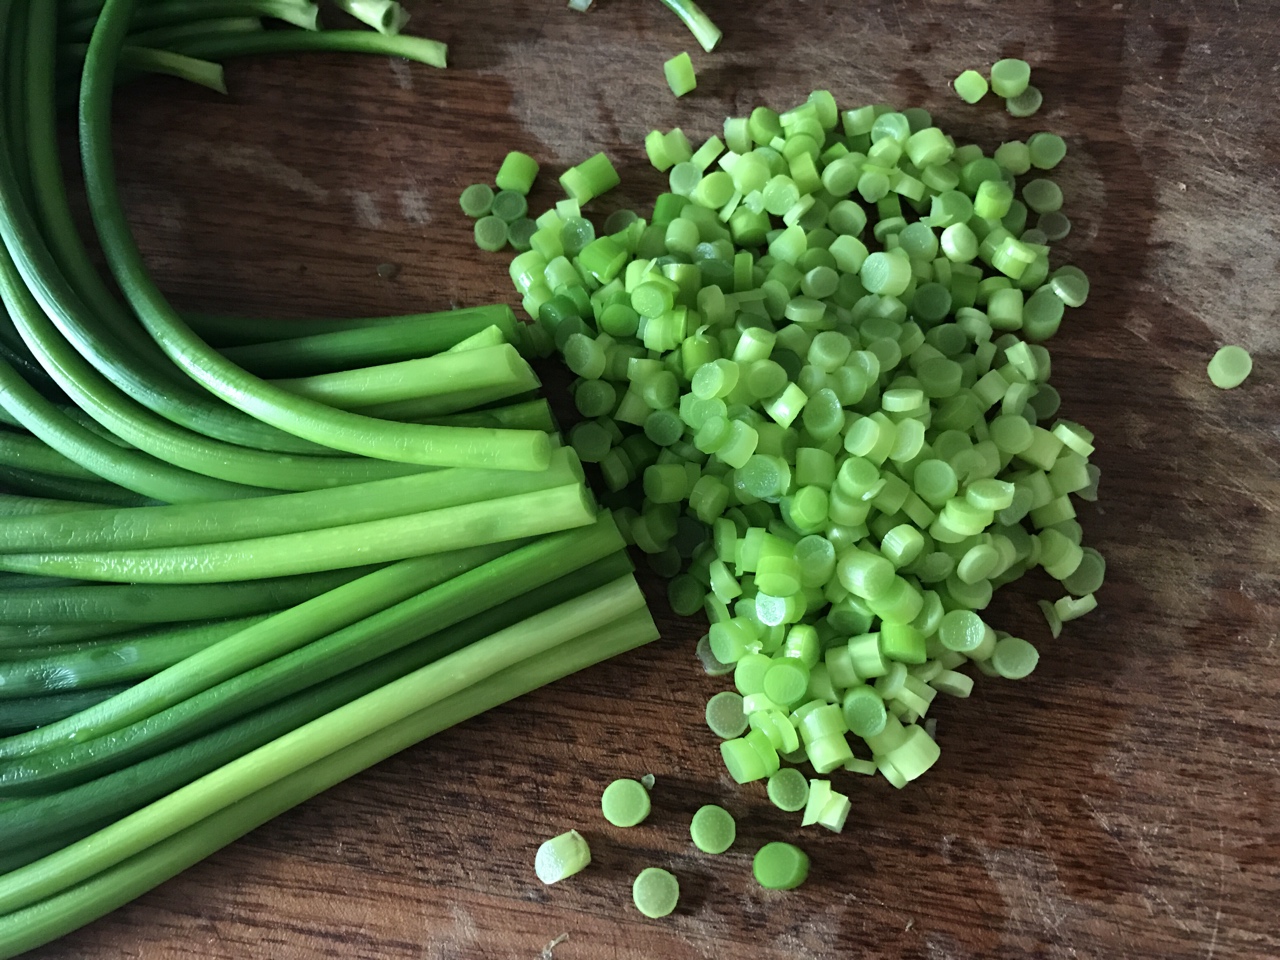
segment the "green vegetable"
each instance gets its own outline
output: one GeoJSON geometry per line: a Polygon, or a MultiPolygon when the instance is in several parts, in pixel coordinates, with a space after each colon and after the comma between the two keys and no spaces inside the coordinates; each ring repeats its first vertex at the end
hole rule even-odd
{"type": "MultiPolygon", "coordinates": [[[[696,78],[691,60],[687,52],[683,52],[665,61],[663,66],[665,78],[674,95],[680,97],[690,92],[696,88],[697,84],[696,78]]],[[[720,206],[724,201],[718,204],[709,205],[720,206]]]]}
{"type": "Polygon", "coordinates": [[[336,5],[351,15],[382,33],[392,35],[397,34],[408,23],[409,16],[396,0],[335,0],[336,5]]]}
{"type": "Polygon", "coordinates": [[[770,801],[779,808],[785,811],[798,811],[804,808],[807,802],[809,790],[808,781],[798,769],[789,767],[780,770],[768,779],[767,790],[770,801]]]}
{"type": "Polygon", "coordinates": [[[638,781],[627,779],[618,779],[609,784],[602,794],[601,803],[602,812],[606,820],[617,827],[632,827],[644,822],[650,811],[650,802],[648,790],[638,781]]]}
{"type": "Polygon", "coordinates": [[[663,4],[678,16],[698,41],[705,51],[710,52],[714,50],[722,36],[721,32],[697,4],[694,0],[662,0],[663,4]]]}
{"type": "MultiPolygon", "coordinates": [[[[706,712],[730,775],[740,784],[777,775],[781,756],[824,773],[843,768],[880,773],[900,787],[937,760],[936,744],[920,728],[939,689],[963,698],[973,686],[962,665],[993,675],[1021,676],[1027,659],[981,618],[994,590],[1037,564],[1064,582],[1084,564],[1071,493],[1093,496],[1092,434],[1057,416],[1060,398],[1050,384],[1046,341],[1088,297],[1088,278],[1071,266],[1048,272],[1048,234],[1027,229],[1028,208],[1044,217],[1056,212],[1061,193],[1049,181],[1032,181],[1015,200],[1014,177],[1061,161],[1066,146],[1045,134],[1003,145],[994,159],[948,138],[925,112],[865,107],[841,112],[828,92],[783,113],[758,108],[694,150],[681,130],[648,134],[645,151],[672,187],[655,202],[652,220],[614,218],[615,233],[514,261],[511,275],[527,301],[540,286],[535,317],[578,378],[574,391],[587,421],[571,434],[576,449],[599,466],[628,536],[666,577],[673,611],[692,612],[700,601],[712,623],[697,652],[709,673],[733,673],[736,692],[717,695],[706,712]],[[588,258],[586,244],[605,240],[628,252],[588,258]],[[870,747],[874,760],[855,759],[849,733],[870,747]],[[855,191],[874,205],[873,218],[848,197],[855,191]],[[823,148],[838,125],[850,143],[823,148]]],[[[834,792],[815,807],[812,821],[840,830],[851,806],[834,792]]],[[[1058,600],[1054,617],[1079,615],[1093,604],[1092,591],[1058,600]]],[[[1003,63],[994,72],[1002,96],[1016,95],[1018,64],[1003,63]]],[[[560,205],[537,220],[548,231],[582,211],[560,205]]],[[[1073,587],[1094,588],[1098,565],[1092,560],[1073,587]]]]}
{"type": "Polygon", "coordinates": [[[722,691],[713,695],[708,701],[705,712],[707,724],[715,735],[724,739],[737,738],[747,730],[748,722],[743,709],[743,699],[740,694],[730,691],[722,691]]]}
{"type": "Polygon", "coordinates": [[[519,151],[511,151],[505,158],[496,176],[496,184],[500,190],[512,191],[525,196],[530,191],[539,171],[539,165],[532,157],[519,151]]]}
{"type": "Polygon", "coordinates": [[[1023,118],[1031,116],[1038,111],[1043,101],[1042,94],[1038,88],[1029,85],[1021,92],[1006,99],[1006,109],[1008,113],[1015,117],[1023,118]]]}
{"type": "Polygon", "coordinates": [[[460,195],[459,202],[464,214],[473,218],[480,218],[489,213],[494,199],[494,191],[489,185],[481,183],[474,183],[465,188],[460,195]]]}
{"type": "MultiPolygon", "coordinates": [[[[4,563],[95,565],[100,585],[27,574],[0,575],[0,697],[8,702],[0,735],[0,833],[23,837],[0,856],[0,955],[74,928],[255,824],[442,726],[655,636],[616,529],[586,495],[576,458],[547,436],[555,428],[546,402],[521,396],[539,383],[517,350],[546,351],[542,330],[528,337],[505,306],[424,316],[286,323],[254,319],[192,318],[224,347],[217,352],[173,311],[146,275],[116,194],[109,145],[111,88],[145,68],[220,86],[222,57],[275,50],[340,49],[398,53],[443,66],[443,46],[418,38],[261,31],[255,13],[314,24],[314,5],[286,0],[242,0],[196,5],[179,0],[133,10],[131,0],[75,0],[67,6],[0,0],[0,49],[22,51],[0,78],[0,177],[1,419],[29,431],[0,442],[4,563]],[[95,228],[125,303],[101,281],[70,214],[56,152],[54,79],[56,70],[82,71],[81,136],[95,228]],[[137,49],[126,36],[139,28],[162,49],[137,49]],[[360,559],[366,548],[398,561],[360,559]],[[350,439],[358,456],[335,456],[350,439]]],[[[398,5],[352,2],[353,11],[398,30],[398,5]]],[[[520,224],[526,203],[521,192],[498,197],[498,211],[520,224]]],[[[607,161],[586,164],[585,183],[604,189],[607,161]]],[[[509,235],[517,247],[530,241],[528,221],[509,235]]]]}
{"type": "Polygon", "coordinates": [[[988,81],[977,71],[971,69],[964,71],[955,78],[953,85],[958,96],[967,103],[973,104],[979,102],[986,94],[989,88],[988,81]]]}
{"type": "Polygon", "coordinates": [[[679,884],[677,879],[671,872],[655,867],[648,867],[641,871],[634,880],[632,889],[634,906],[645,916],[652,919],[664,917],[674,911],[679,899],[679,884]]]}
{"type": "Polygon", "coordinates": [[[1234,345],[1227,345],[1218,349],[1208,365],[1208,372],[1211,382],[1216,386],[1223,389],[1231,389],[1240,385],[1251,373],[1253,364],[1251,356],[1244,348],[1234,345]]]}
{"type": "Polygon", "coordinates": [[[770,842],[759,849],[753,859],[753,873],[758,883],[766,889],[781,890],[789,890],[800,886],[808,876],[809,868],[809,858],[802,850],[788,843],[778,842],[770,842]]]}
{"type": "Polygon", "coordinates": [[[575,829],[546,841],[539,847],[535,859],[535,873],[540,881],[548,885],[556,883],[576,874],[586,867],[591,861],[590,851],[586,841],[575,829]]]}
{"type": "Polygon", "coordinates": [[[18,953],[37,947],[99,917],[138,896],[291,807],[416,742],[490,708],[575,671],[654,639],[656,633],[647,614],[642,613],[602,629],[564,643],[555,658],[544,658],[498,672],[465,692],[445,699],[256,792],[79,885],[0,921],[0,952],[18,953]]]}
{"type": "MultiPolygon", "coordinates": [[[[11,913],[77,884],[269,785],[316,762],[521,661],[543,654],[572,638],[607,625],[645,605],[633,579],[628,577],[475,643],[355,701],[223,767],[194,784],[181,789],[98,832],[91,841],[75,842],[33,866],[13,871],[0,878],[0,911],[11,913]]],[[[0,944],[4,934],[5,925],[0,925],[0,944]]]]}
{"type": "Polygon", "coordinates": [[[1028,89],[1030,76],[1030,65],[1024,60],[1010,58],[997,61],[991,66],[991,89],[999,97],[1006,98],[1017,97],[1028,89]]]}
{"type": "Polygon", "coordinates": [[[590,522],[594,512],[580,484],[567,485],[476,504],[466,504],[340,527],[211,544],[110,551],[56,552],[0,555],[0,569],[105,581],[128,581],[140,583],[202,583],[281,576],[394,560],[545,533],[590,522]]]}
{"type": "Polygon", "coordinates": [[[704,805],[695,812],[690,825],[691,839],[695,846],[704,853],[717,854],[723,853],[732,846],[736,837],[736,824],[733,816],[721,807],[714,805],[704,805]]]}

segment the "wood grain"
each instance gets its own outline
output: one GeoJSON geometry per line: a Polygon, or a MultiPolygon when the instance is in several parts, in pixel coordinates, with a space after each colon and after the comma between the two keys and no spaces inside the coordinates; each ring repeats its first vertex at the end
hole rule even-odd
{"type": "MultiPolygon", "coordinates": [[[[129,89],[119,100],[118,154],[130,209],[156,274],[179,303],[255,314],[324,315],[393,312],[510,298],[503,260],[476,253],[455,201],[461,186],[488,177],[512,146],[545,160],[547,174],[602,148],[617,158],[625,186],[600,207],[646,203],[662,185],[638,146],[647,129],[680,125],[697,139],[716,131],[723,116],[763,102],[784,106],[822,85],[843,101],[925,105],[948,128],[988,146],[1047,126],[1066,134],[1072,151],[1060,171],[1075,229],[1065,248],[1094,279],[1093,294],[1052,346],[1065,412],[1097,431],[1104,498],[1081,519],[1111,565],[1100,611],[1050,642],[1026,591],[998,600],[998,622],[1042,645],[1041,668],[1025,683],[980,680],[972,699],[937,708],[943,759],[922,781],[899,793],[880,780],[849,783],[856,805],[844,836],[812,833],[723,775],[701,705],[718,687],[691,658],[698,626],[672,618],[654,589],[665,639],[437,737],[286,815],[126,908],[34,956],[49,960],[356,957],[383,960],[537,958],[561,934],[555,960],[755,958],[1265,958],[1280,955],[1275,906],[1280,900],[1280,648],[1277,307],[1280,297],[1280,165],[1276,9],[1263,1],[812,3],[706,1],[727,34],[717,55],[694,54],[700,89],[678,102],[664,89],[660,62],[693,42],[655,0],[602,0],[584,17],[555,2],[412,3],[416,29],[452,44],[449,72],[347,56],[235,63],[226,100],[162,80],[129,89]],[[994,103],[968,108],[947,91],[949,77],[1007,55],[1027,57],[1046,98],[1042,116],[1012,121],[994,103]],[[814,860],[812,880],[794,894],[765,893],[750,880],[749,856],[764,840],[798,836],[814,860]],[[574,882],[543,889],[530,869],[538,842],[573,825],[590,838],[596,862],[574,882]],[[610,829],[598,814],[599,791],[615,776],[655,773],[654,816],[637,830],[610,829]],[[649,923],[629,906],[629,878],[651,863],[675,870],[685,893],[673,917],[649,923]],[[714,800],[740,816],[740,842],[719,859],[696,855],[685,834],[691,811],[714,800]],[[1203,366],[1221,342],[1242,342],[1256,353],[1254,377],[1235,392],[1211,388],[1203,366]],[[375,272],[386,261],[401,267],[390,282],[375,272]]],[[[546,175],[533,206],[554,197],[546,175]]]]}

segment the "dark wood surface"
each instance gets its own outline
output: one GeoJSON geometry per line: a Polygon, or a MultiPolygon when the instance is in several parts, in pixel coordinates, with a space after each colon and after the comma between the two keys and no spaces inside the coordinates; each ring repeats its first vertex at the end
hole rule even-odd
{"type": "MultiPolygon", "coordinates": [[[[844,835],[828,835],[768,806],[759,784],[739,789],[725,777],[701,707],[720,682],[704,676],[691,655],[699,626],[673,618],[653,591],[664,639],[435,738],[287,814],[126,908],[34,956],[55,960],[356,957],[382,960],[686,958],[1265,958],[1280,955],[1280,714],[1277,325],[1280,296],[1280,128],[1273,117],[1279,84],[1276,6],[1257,2],[856,3],[707,0],[727,36],[715,56],[692,49],[701,87],[678,102],[664,88],[661,61],[694,43],[656,0],[604,0],[586,17],[567,12],[559,0],[413,4],[415,30],[451,43],[451,70],[330,56],[232,64],[228,99],[157,80],[121,94],[118,152],[130,208],[162,285],[182,304],[283,316],[395,312],[510,299],[504,259],[478,254],[455,201],[461,186],[490,177],[509,147],[541,158],[549,174],[602,148],[616,158],[625,186],[599,205],[646,204],[661,186],[639,148],[646,130],[679,124],[698,140],[757,103],[785,106],[821,86],[842,101],[927,106],[945,127],[988,146],[1047,127],[1066,134],[1071,151],[1060,172],[1076,231],[1063,248],[1093,277],[1093,294],[1051,346],[1065,413],[1097,431],[1104,495],[1081,519],[1110,564],[1101,610],[1050,642],[1027,590],[997,601],[997,623],[1041,644],[1041,668],[1026,682],[979,681],[973,698],[936,707],[942,761],[901,793],[880,780],[848,778],[855,807],[844,835]],[[1047,105],[1037,118],[1012,121],[992,102],[968,108],[946,88],[958,71],[1010,55],[1028,58],[1047,105]],[[750,856],[762,841],[796,839],[813,855],[813,878],[795,893],[763,893],[750,878],[750,856]],[[538,843],[573,826],[590,838],[595,863],[572,882],[544,889],[531,872],[538,843]],[[599,792],[612,778],[655,773],[654,815],[637,830],[611,829],[598,814],[599,792]],[[684,892],[673,917],[647,922],[630,906],[629,879],[648,864],[674,869],[684,892]],[[727,856],[699,856],[686,839],[691,811],[714,800],[739,815],[740,841],[727,856]],[[1231,393],[1210,386],[1204,364],[1222,342],[1244,343],[1257,357],[1253,379],[1231,393]],[[393,280],[378,277],[379,263],[399,265],[393,280]]],[[[534,206],[554,198],[547,176],[534,206]]]]}

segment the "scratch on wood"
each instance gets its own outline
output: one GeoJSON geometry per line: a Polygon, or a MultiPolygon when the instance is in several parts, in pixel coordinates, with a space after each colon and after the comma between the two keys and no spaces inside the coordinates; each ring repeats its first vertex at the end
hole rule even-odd
{"type": "Polygon", "coordinates": [[[554,960],[554,949],[559,945],[569,940],[569,935],[567,932],[559,935],[545,945],[542,950],[540,956],[540,960],[554,960]]]}
{"type": "Polygon", "coordinates": [[[1226,870],[1225,837],[1223,828],[1219,824],[1219,848],[1218,852],[1219,860],[1219,869],[1217,902],[1212,931],[1206,954],[1206,960],[1212,960],[1217,948],[1221,923],[1226,870]]]}
{"type": "Polygon", "coordinates": [[[356,215],[360,226],[375,229],[380,228],[383,224],[383,219],[373,195],[366,191],[358,190],[352,190],[351,195],[356,215]]]}

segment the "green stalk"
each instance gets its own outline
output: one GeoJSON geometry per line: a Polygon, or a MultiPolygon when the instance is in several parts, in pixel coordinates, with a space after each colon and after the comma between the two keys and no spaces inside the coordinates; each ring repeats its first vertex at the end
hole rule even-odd
{"type": "Polygon", "coordinates": [[[161,347],[188,375],[231,404],[290,433],[346,451],[390,460],[444,466],[471,466],[537,470],[546,468],[550,450],[548,438],[541,432],[399,424],[348,413],[296,397],[244,372],[201,341],[177,314],[149,276],[124,213],[116,186],[110,140],[112,80],[132,8],[132,0],[108,0],[91,40],[81,91],[81,148],[91,212],[110,266],[127,300],[161,347]]]}
{"type": "Polygon", "coordinates": [[[188,586],[131,584],[111,585],[83,585],[69,591],[66,586],[0,589],[0,620],[7,624],[106,623],[121,621],[136,624],[172,623],[262,613],[296,605],[372,572],[369,568],[351,568],[301,576],[188,586]]]}
{"type": "MultiPolygon", "coordinates": [[[[75,422],[24,380],[12,367],[0,361],[0,402],[13,417],[49,447],[100,477],[143,496],[172,503],[237,498],[262,494],[267,490],[198,474],[142,451],[123,449],[75,422]]],[[[28,295],[11,269],[12,263],[5,250],[0,249],[0,298],[10,305],[28,295]]],[[[79,390],[79,382],[67,379],[73,390],[79,390]]],[[[34,490],[33,494],[40,495],[46,491],[34,490]]]]}
{"type": "Polygon", "coordinates": [[[466,620],[443,636],[431,634],[396,651],[307,688],[186,743],[83,784],[43,796],[0,802],[0,836],[21,836],[30,841],[46,839],[73,825],[90,824],[100,817],[124,815],[274,739],[466,645],[597,588],[631,572],[632,566],[625,552],[618,552],[466,620]]]}
{"type": "Polygon", "coordinates": [[[481,349],[443,353],[435,356],[292,379],[273,381],[276,385],[296,395],[344,409],[352,409],[426,398],[445,400],[459,393],[470,395],[478,391],[509,390],[518,392],[529,389],[529,382],[539,382],[528,364],[510,343],[481,349]]]}
{"type": "Polygon", "coordinates": [[[429,421],[443,425],[508,427],[518,429],[536,429],[554,433],[557,428],[550,406],[544,398],[496,407],[442,415],[429,421]]]}
{"type": "MultiPolygon", "coordinates": [[[[4,50],[4,63],[0,67],[5,73],[4,81],[7,88],[7,95],[19,99],[24,95],[28,81],[28,69],[25,39],[27,28],[28,12],[23,4],[18,4],[11,15],[11,30],[5,43],[0,44],[0,50],[4,50]]],[[[15,155],[14,174],[18,188],[23,196],[31,196],[31,170],[26,154],[27,134],[20,115],[15,112],[6,118],[2,130],[15,155]]]]}
{"type": "Polygon", "coordinates": [[[108,551],[56,552],[0,555],[0,569],[24,573],[73,577],[78,579],[143,583],[199,583],[256,579],[390,561],[550,533],[591,523],[596,511],[585,488],[577,483],[519,495],[332,528],[220,543],[161,548],[108,551]]]}
{"type": "Polygon", "coordinates": [[[460,391],[440,397],[426,397],[388,402],[361,408],[361,412],[374,416],[411,422],[426,422],[432,419],[472,410],[476,408],[521,396],[538,389],[540,383],[530,367],[526,380],[503,386],[460,391]]]}
{"type": "Polygon", "coordinates": [[[172,48],[180,52],[205,59],[218,60],[239,56],[301,52],[345,52],[399,57],[442,69],[447,65],[447,46],[443,43],[425,38],[401,34],[392,36],[364,31],[325,30],[313,33],[281,30],[240,37],[209,36],[176,43],[172,48]]]}
{"type": "Polygon", "coordinates": [[[0,917],[68,889],[280,780],[479,683],[516,664],[545,657],[565,642],[609,625],[631,613],[645,610],[644,596],[631,575],[494,634],[356,700],[224,766],[189,785],[42,860],[0,877],[0,917]]]}
{"type": "MultiPolygon", "coordinates": [[[[231,17],[260,17],[277,19],[309,31],[318,30],[318,6],[305,0],[164,0],[164,2],[145,5],[131,16],[123,17],[128,29],[144,30],[202,19],[221,19],[231,17]]],[[[91,36],[100,20],[107,15],[109,5],[105,3],[99,16],[89,16],[63,26],[62,34],[66,40],[85,41],[91,36]]]]}
{"type": "Polygon", "coordinates": [[[202,86],[224,95],[228,92],[225,82],[222,65],[176,53],[168,50],[129,45],[121,50],[121,62],[125,67],[149,73],[167,75],[202,86]]]}
{"type": "MultiPolygon", "coordinates": [[[[129,45],[122,48],[120,61],[122,66],[121,75],[137,72],[166,75],[202,86],[224,95],[228,92],[225,84],[223,66],[219,64],[191,57],[160,48],[147,47],[137,44],[131,35],[129,45]]],[[[87,50],[87,44],[63,44],[57,49],[62,64],[69,59],[82,63],[87,50]]]]}
{"type": "Polygon", "coordinates": [[[124,642],[109,640],[78,651],[0,663],[0,704],[7,708],[6,701],[40,696],[58,692],[109,686],[144,679],[264,619],[265,615],[153,631],[151,635],[124,642]]]}
{"type": "MultiPolygon", "coordinates": [[[[63,23],[69,23],[97,16],[102,10],[105,0],[58,0],[56,5],[59,21],[63,23]]],[[[139,6],[143,7],[153,3],[167,2],[167,0],[139,0],[139,6]]]]}
{"type": "Polygon", "coordinates": [[[153,505],[157,500],[135,494],[131,491],[107,482],[69,478],[0,466],[0,483],[5,489],[19,493],[98,503],[106,506],[127,507],[153,505]]]}
{"type": "Polygon", "coordinates": [[[225,355],[251,370],[265,376],[320,371],[297,370],[295,365],[308,363],[325,364],[327,369],[391,361],[442,352],[488,326],[497,325],[513,343],[518,323],[511,308],[503,303],[427,313],[376,317],[327,319],[298,319],[242,318],[183,311],[184,319],[204,339],[222,349],[225,355]]]}
{"type": "Polygon", "coordinates": [[[0,518],[40,516],[84,510],[99,510],[110,509],[107,505],[85,502],[68,501],[38,497],[24,496],[0,492],[0,518]]]}
{"type": "Polygon", "coordinates": [[[62,693],[9,702],[0,716],[0,736],[14,735],[56,722],[90,707],[123,691],[127,687],[117,686],[62,693]]]}
{"type": "Polygon", "coordinates": [[[56,587],[62,589],[70,587],[84,585],[84,581],[55,577],[37,577],[21,574],[2,573],[0,577],[0,590],[17,590],[21,592],[31,588],[37,588],[56,587]]]}
{"type": "MultiPolygon", "coordinates": [[[[216,730],[300,692],[358,670],[374,660],[402,651],[406,646],[419,642],[431,662],[499,629],[546,609],[538,595],[566,569],[580,568],[600,557],[580,558],[537,545],[470,572],[274,660],[257,667],[138,722],[83,743],[58,745],[38,754],[0,763],[0,796],[23,797],[65,789],[105,775],[216,730]],[[511,604],[524,615],[508,621],[503,606],[511,604]],[[496,575],[509,576],[512,582],[497,587],[496,575]],[[497,621],[490,615],[499,604],[497,621]]],[[[566,601],[587,592],[590,575],[579,573],[578,582],[568,584],[566,601]]],[[[625,561],[620,575],[631,573],[625,561]]]]}
{"type": "Polygon", "coordinates": [[[658,635],[646,611],[638,611],[603,628],[572,639],[556,649],[553,655],[535,657],[495,673],[457,694],[449,696],[259,790],[84,881],[0,919],[0,955],[13,956],[54,940],[123,905],[292,807],[392,755],[451,726],[572,673],[650,642],[658,635]]]}
{"type": "MultiPolygon", "coordinates": [[[[65,513],[0,518],[0,553],[39,550],[55,542],[63,549],[121,550],[137,547],[163,547],[232,541],[343,526],[542,490],[580,481],[584,474],[570,447],[554,450],[550,467],[543,472],[473,470],[454,468],[331,489],[269,496],[256,499],[109,511],[94,510],[69,516],[65,513]]],[[[0,457],[5,448],[0,436],[0,457]]]]}
{"type": "Polygon", "coordinates": [[[31,646],[81,642],[121,634],[148,626],[148,623],[118,622],[83,624],[76,623],[38,624],[0,624],[0,651],[31,646]]]}
{"type": "MultiPolygon", "coordinates": [[[[139,472],[113,462],[120,459],[118,448],[81,436],[78,440],[57,426],[69,418],[24,383],[12,370],[0,365],[0,401],[31,430],[51,446],[83,464],[87,453],[107,457],[103,465],[129,474],[131,485],[148,482],[148,477],[182,479],[193,489],[162,498],[171,502],[228,498],[263,493],[260,487],[283,489],[313,489],[421,472],[421,468],[399,463],[344,457],[283,456],[214,440],[192,433],[150,412],[120,392],[66,343],[32,298],[6,251],[0,248],[0,295],[21,327],[23,333],[62,388],[82,410],[119,437],[146,453],[147,468],[139,472]],[[24,403],[24,411],[15,410],[13,399],[24,403]]],[[[71,434],[85,434],[82,426],[71,434]]]]}
{"type": "Polygon", "coordinates": [[[705,51],[709,52],[713,51],[722,38],[722,33],[694,0],[660,0],[664,5],[678,16],[698,41],[705,51]]]}
{"type": "MultiPolygon", "coordinates": [[[[26,102],[0,100],[0,108],[20,117],[24,110],[34,189],[30,207],[10,195],[4,217],[12,222],[21,245],[6,237],[15,259],[60,330],[96,369],[137,402],[175,423],[226,442],[288,453],[325,452],[318,447],[269,427],[226,406],[193,385],[170,362],[103,281],[86,250],[68,204],[57,142],[55,91],[55,53],[57,41],[53,3],[31,3],[26,102]]],[[[0,168],[8,154],[0,149],[0,168]]]]}
{"type": "Polygon", "coordinates": [[[164,49],[176,42],[212,34],[236,35],[261,32],[264,28],[261,20],[255,17],[223,17],[225,18],[200,19],[138,31],[130,32],[127,42],[131,46],[164,49]]]}
{"type": "Polygon", "coordinates": [[[248,628],[131,688],[128,692],[62,724],[55,724],[19,737],[0,740],[0,758],[22,757],[63,743],[88,741],[154,714],[255,667],[400,602],[507,552],[506,544],[411,560],[388,566],[283,611],[260,624],[248,628]]]}
{"type": "Polygon", "coordinates": [[[97,480],[98,475],[62,455],[35,437],[21,435],[0,430],[0,464],[21,469],[80,479],[97,480]]]}

